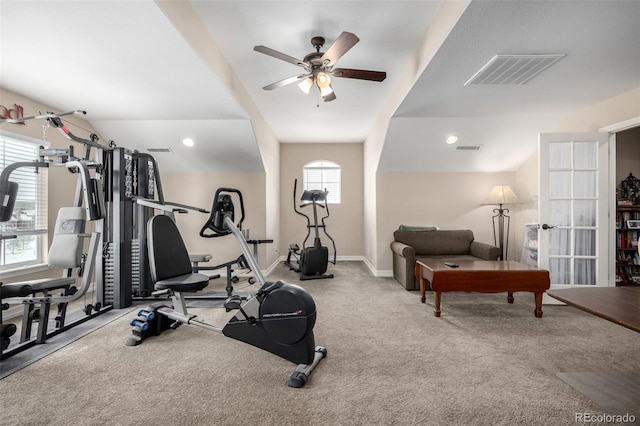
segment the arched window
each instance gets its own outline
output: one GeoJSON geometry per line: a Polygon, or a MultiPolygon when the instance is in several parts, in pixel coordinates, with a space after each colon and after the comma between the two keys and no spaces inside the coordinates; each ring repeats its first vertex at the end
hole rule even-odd
{"type": "Polygon", "coordinates": [[[312,190],[316,189],[328,191],[327,203],[332,204],[340,204],[341,200],[341,167],[336,163],[329,161],[322,160],[309,163],[303,166],[303,188],[306,190],[312,190]]]}

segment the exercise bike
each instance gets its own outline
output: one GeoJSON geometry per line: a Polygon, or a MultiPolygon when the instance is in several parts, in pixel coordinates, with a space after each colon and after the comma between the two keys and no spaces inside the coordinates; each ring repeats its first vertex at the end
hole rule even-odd
{"type": "Polygon", "coordinates": [[[300,273],[300,280],[308,280],[334,278],[333,274],[326,274],[329,261],[329,255],[328,248],[322,245],[319,233],[320,227],[333,245],[333,260],[331,263],[336,264],[336,249],[335,242],[331,236],[327,233],[326,228],[325,219],[329,217],[329,209],[326,199],[329,191],[313,190],[304,190],[301,199],[302,203],[300,209],[312,205],[313,213],[313,225],[309,216],[298,210],[296,203],[297,179],[294,182],[294,195],[293,197],[294,211],[307,219],[307,234],[303,242],[303,247],[301,251],[298,244],[290,244],[286,261],[284,262],[290,269],[300,273]],[[310,236],[312,227],[315,233],[313,246],[306,247],[306,243],[310,236]],[[317,208],[324,208],[327,214],[321,218],[321,223],[318,222],[317,208]],[[292,264],[292,258],[296,261],[297,265],[292,264]]]}
{"type": "MultiPolygon", "coordinates": [[[[236,295],[229,296],[224,304],[227,311],[239,311],[223,326],[206,322],[187,312],[184,293],[198,292],[208,286],[209,276],[193,272],[187,249],[175,223],[168,215],[158,215],[151,218],[148,224],[148,242],[151,276],[155,283],[153,296],[169,295],[172,303],[165,301],[153,303],[139,310],[136,318],[131,321],[132,335],[127,342],[127,346],[136,346],[149,337],[158,335],[169,328],[175,329],[182,324],[190,324],[221,333],[277,355],[299,365],[288,378],[288,385],[295,388],[304,386],[311,372],[327,354],[326,348],[315,345],[313,330],[316,319],[316,307],[312,298],[303,288],[280,281],[266,282],[240,230],[233,222],[234,204],[227,198],[225,203],[214,202],[215,219],[212,225],[215,232],[232,233],[241,247],[244,256],[260,285],[256,295],[246,300],[236,295]]],[[[222,200],[220,193],[224,191],[234,191],[240,198],[242,207],[242,196],[239,191],[221,187],[216,193],[214,200],[222,200]]]]}

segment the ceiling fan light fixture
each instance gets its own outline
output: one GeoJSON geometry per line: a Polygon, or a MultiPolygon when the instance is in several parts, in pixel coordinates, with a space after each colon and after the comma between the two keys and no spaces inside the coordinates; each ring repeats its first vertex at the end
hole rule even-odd
{"type": "Polygon", "coordinates": [[[322,97],[328,96],[334,92],[331,86],[330,85],[326,85],[328,86],[320,87],[320,92],[322,97]]]}
{"type": "Polygon", "coordinates": [[[321,90],[330,86],[331,82],[331,80],[330,76],[326,73],[322,71],[321,71],[317,73],[316,78],[316,82],[318,86],[321,90]]]}
{"type": "Polygon", "coordinates": [[[313,80],[309,77],[307,77],[298,84],[298,86],[305,94],[309,94],[311,88],[313,84],[313,80]]]}

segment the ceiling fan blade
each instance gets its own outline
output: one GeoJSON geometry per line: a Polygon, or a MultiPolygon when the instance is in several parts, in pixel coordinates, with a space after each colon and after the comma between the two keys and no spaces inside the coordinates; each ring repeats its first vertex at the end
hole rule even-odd
{"type": "Polygon", "coordinates": [[[286,85],[294,83],[304,79],[308,77],[312,77],[312,74],[303,74],[299,75],[293,76],[273,83],[269,85],[263,87],[264,90],[274,90],[274,89],[282,87],[286,85]]]}
{"type": "Polygon", "coordinates": [[[367,80],[380,82],[386,79],[386,72],[375,71],[367,70],[351,69],[343,68],[337,68],[332,70],[331,75],[336,77],[343,78],[347,78],[367,80]]]}
{"type": "Polygon", "coordinates": [[[293,64],[298,66],[305,67],[309,67],[309,65],[303,61],[265,46],[259,45],[261,46],[255,46],[254,49],[256,51],[273,57],[293,64]]]}
{"type": "Polygon", "coordinates": [[[359,39],[355,34],[347,32],[342,32],[338,38],[334,42],[323,55],[321,58],[322,62],[327,66],[334,66],[337,60],[341,57],[359,41],[359,39]]]}

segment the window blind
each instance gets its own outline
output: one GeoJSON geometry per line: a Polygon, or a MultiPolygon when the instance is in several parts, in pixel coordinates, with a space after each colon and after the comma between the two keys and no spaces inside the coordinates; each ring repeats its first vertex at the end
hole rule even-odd
{"type": "MultiPolygon", "coordinates": [[[[31,167],[18,168],[12,172],[9,180],[19,184],[18,191],[12,217],[9,221],[0,223],[0,232],[5,235],[17,235],[17,239],[3,240],[2,243],[0,261],[0,268],[5,269],[32,264],[42,263],[42,248],[46,243],[48,215],[47,211],[48,201],[47,194],[48,173],[46,168],[37,170],[31,167]]],[[[18,162],[31,162],[37,159],[39,144],[32,142],[0,134],[0,172],[8,165],[18,162]]]]}
{"type": "Polygon", "coordinates": [[[304,190],[328,190],[327,203],[332,204],[339,204],[341,201],[341,167],[336,163],[329,161],[315,161],[304,165],[303,170],[304,190]]]}

